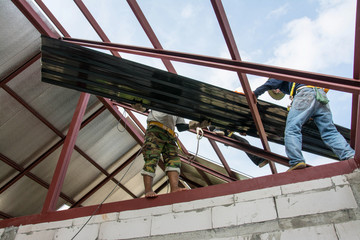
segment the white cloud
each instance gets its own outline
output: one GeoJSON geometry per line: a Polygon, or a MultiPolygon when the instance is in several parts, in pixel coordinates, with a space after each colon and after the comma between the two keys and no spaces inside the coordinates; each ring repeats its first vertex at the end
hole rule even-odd
{"type": "Polygon", "coordinates": [[[321,71],[332,66],[344,63],[351,63],[353,56],[353,51],[355,12],[355,1],[350,0],[342,1],[338,1],[322,0],[321,7],[317,19],[311,19],[308,17],[299,18],[289,22],[284,30],[286,37],[284,42],[276,48],[274,53],[275,57],[270,60],[270,64],[286,67],[294,68],[311,71],[321,71]]]}
{"type": "Polygon", "coordinates": [[[184,18],[190,18],[193,14],[194,10],[193,12],[193,6],[191,4],[187,4],[182,10],[181,12],[181,16],[184,18]]]}
{"type": "Polygon", "coordinates": [[[266,17],[268,19],[273,19],[284,15],[288,12],[289,4],[287,4],[289,3],[285,4],[276,9],[275,9],[269,13],[266,17]]]}

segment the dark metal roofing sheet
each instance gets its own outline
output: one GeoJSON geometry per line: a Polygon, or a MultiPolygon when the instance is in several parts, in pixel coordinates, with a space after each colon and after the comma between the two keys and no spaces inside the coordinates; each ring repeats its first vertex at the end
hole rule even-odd
{"type": "MultiPolygon", "coordinates": [[[[131,103],[140,102],[146,107],[197,121],[210,120],[213,125],[244,133],[250,136],[259,137],[245,96],[231,91],[182,76],[110,55],[59,40],[42,37],[42,81],[61,86],[109,98],[121,102],[131,103]]],[[[287,111],[284,107],[259,100],[258,107],[269,141],[284,144],[284,133],[287,111]]],[[[303,126],[303,150],[327,157],[336,158],[331,150],[326,147],[322,141],[316,126],[311,120],[303,126]]],[[[349,129],[337,126],[340,132],[349,140],[350,134],[349,129]]]]}

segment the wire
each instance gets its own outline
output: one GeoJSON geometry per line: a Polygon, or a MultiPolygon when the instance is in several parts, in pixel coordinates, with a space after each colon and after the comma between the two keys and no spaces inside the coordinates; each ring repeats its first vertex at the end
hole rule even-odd
{"type": "Polygon", "coordinates": [[[107,200],[119,185],[120,183],[126,175],[134,163],[136,159],[140,154],[143,147],[143,145],[138,152],[138,153],[128,168],[124,174],[115,186],[111,191],[98,206],[88,219],[78,231],[71,239],[71,240],[75,239],[75,238],[83,229],[88,223],[95,214],[106,200],[107,200]]]}

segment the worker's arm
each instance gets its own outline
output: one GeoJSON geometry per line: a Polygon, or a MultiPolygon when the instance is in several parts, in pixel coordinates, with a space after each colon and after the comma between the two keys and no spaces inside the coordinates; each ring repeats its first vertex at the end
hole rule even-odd
{"type": "Polygon", "coordinates": [[[264,84],[257,88],[254,92],[256,98],[257,98],[265,92],[265,91],[273,89],[278,89],[282,83],[283,81],[272,78],[269,78],[264,84]]]}
{"type": "Polygon", "coordinates": [[[191,129],[196,129],[197,127],[204,128],[205,128],[210,125],[210,124],[211,123],[206,120],[205,120],[201,122],[202,123],[195,121],[190,121],[189,124],[183,123],[176,124],[176,127],[179,132],[191,129]]]}

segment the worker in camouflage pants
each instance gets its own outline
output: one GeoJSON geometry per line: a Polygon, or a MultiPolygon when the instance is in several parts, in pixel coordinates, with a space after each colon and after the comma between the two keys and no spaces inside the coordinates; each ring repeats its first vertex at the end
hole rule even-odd
{"type": "Polygon", "coordinates": [[[148,126],[146,133],[145,140],[142,151],[144,157],[145,163],[143,170],[148,173],[153,173],[155,176],[155,170],[159,160],[160,160],[160,155],[162,155],[165,167],[168,171],[176,171],[180,173],[180,168],[181,164],[180,159],[178,155],[178,148],[176,144],[176,138],[175,138],[165,130],[155,125],[148,126]]]}
{"type": "MultiPolygon", "coordinates": [[[[197,127],[206,128],[209,124],[206,120],[200,123],[195,121],[190,121],[188,125],[183,118],[156,111],[152,109],[148,115],[147,122],[148,126],[146,131],[144,144],[142,151],[145,163],[141,173],[143,176],[145,191],[145,197],[150,198],[157,197],[157,194],[153,191],[152,186],[153,177],[155,176],[155,170],[162,155],[165,166],[165,171],[169,179],[170,188],[170,192],[175,192],[185,190],[184,188],[180,188],[178,185],[181,163],[178,153],[178,148],[176,143],[175,126],[179,132],[191,129],[196,129],[197,127]]],[[[146,111],[140,104],[133,104],[133,108],[140,111],[146,111]]]]}

